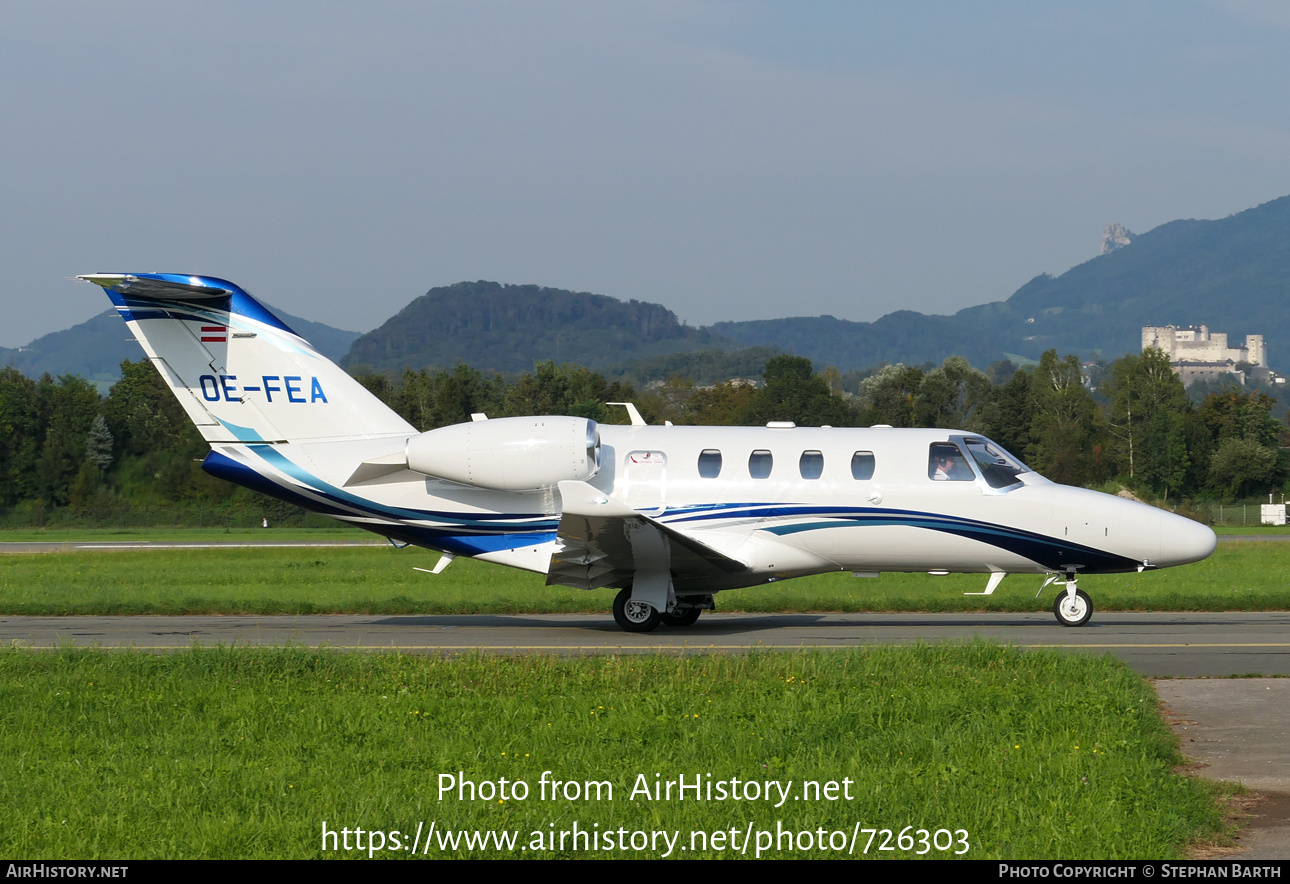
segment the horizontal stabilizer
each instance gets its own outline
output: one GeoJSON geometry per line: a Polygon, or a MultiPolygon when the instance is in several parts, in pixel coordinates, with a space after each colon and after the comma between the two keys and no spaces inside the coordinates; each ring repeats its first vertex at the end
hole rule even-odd
{"type": "Polygon", "coordinates": [[[105,288],[138,298],[180,301],[201,301],[229,297],[237,287],[210,277],[191,276],[186,278],[168,274],[145,277],[129,274],[85,274],[78,278],[105,288]]]}

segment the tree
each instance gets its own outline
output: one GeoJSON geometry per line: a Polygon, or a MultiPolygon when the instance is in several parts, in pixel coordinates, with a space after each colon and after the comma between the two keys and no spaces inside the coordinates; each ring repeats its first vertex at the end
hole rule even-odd
{"type": "Polygon", "coordinates": [[[1276,405],[1276,400],[1262,392],[1244,393],[1235,388],[1230,388],[1219,393],[1209,394],[1201,404],[1199,416],[1217,443],[1221,443],[1231,438],[1252,439],[1268,447],[1277,446],[1284,427],[1272,416],[1276,405]]]}
{"type": "Polygon", "coordinates": [[[163,378],[148,359],[125,361],[121,364],[122,377],[111,389],[101,408],[113,438],[119,464],[110,479],[118,492],[137,501],[152,499],[176,501],[186,498],[226,498],[236,492],[233,486],[203,473],[198,463],[211,451],[163,378]]]}
{"type": "Polygon", "coordinates": [[[765,384],[756,393],[741,417],[741,423],[748,425],[761,425],[771,421],[792,421],[803,426],[848,426],[854,424],[855,412],[839,397],[833,396],[825,379],[814,373],[811,361],[804,357],[781,355],[769,360],[763,373],[765,384]]]}
{"type": "Polygon", "coordinates": [[[1211,490],[1229,500],[1249,494],[1262,492],[1282,484],[1289,468],[1282,441],[1284,426],[1273,417],[1276,401],[1262,392],[1242,392],[1233,387],[1206,397],[1198,411],[1198,420],[1208,431],[1213,447],[1208,463],[1208,483],[1211,490]]]}
{"type": "Polygon", "coordinates": [[[996,442],[1018,457],[1027,458],[1033,443],[1031,432],[1035,417],[1033,396],[1031,392],[1032,374],[1017,368],[1004,386],[992,388],[987,403],[982,407],[981,423],[983,432],[996,442]]]}
{"type": "Polygon", "coordinates": [[[712,387],[696,390],[686,405],[687,422],[698,425],[732,426],[742,424],[743,417],[750,409],[758,394],[757,388],[749,382],[729,381],[712,387]]]}
{"type": "Polygon", "coordinates": [[[1034,415],[1031,428],[1031,443],[1025,455],[1031,466],[1054,481],[1075,485],[1090,483],[1100,479],[1105,470],[1102,454],[1101,426],[1096,403],[1083,385],[1079,360],[1073,354],[1059,360],[1055,349],[1043,353],[1031,383],[1031,394],[1034,415]]]}
{"type": "Polygon", "coordinates": [[[1225,500],[1231,501],[1241,496],[1265,491],[1271,483],[1277,464],[1277,452],[1253,439],[1233,437],[1221,442],[1211,458],[1210,465],[1211,482],[1222,492],[1225,500]]]}
{"type": "MultiPolygon", "coordinates": [[[[1183,438],[1182,417],[1191,411],[1185,387],[1170,365],[1169,357],[1158,348],[1148,348],[1139,355],[1127,355],[1112,364],[1109,378],[1102,389],[1110,398],[1109,429],[1116,442],[1116,458],[1121,470],[1131,481],[1145,468],[1150,477],[1148,483],[1159,489],[1164,468],[1159,464],[1140,464],[1140,455],[1145,445],[1157,457],[1171,446],[1167,437],[1177,436],[1179,441],[1183,438]],[[1172,413],[1176,419],[1161,419],[1161,412],[1172,413]]],[[[1163,482],[1167,486],[1177,482],[1163,482]]]]}
{"type": "Polygon", "coordinates": [[[1191,463],[1191,458],[1188,447],[1187,419],[1185,415],[1170,409],[1162,409],[1154,412],[1141,435],[1140,456],[1140,479],[1168,500],[1171,492],[1176,492],[1185,485],[1191,463]]]}
{"type": "Polygon", "coordinates": [[[979,428],[982,407],[988,401],[991,385],[985,374],[976,370],[963,357],[953,356],[946,359],[942,366],[925,373],[913,401],[913,418],[917,426],[954,428],[975,430],[979,428]]]}
{"type": "Polygon", "coordinates": [[[605,401],[630,401],[636,395],[631,385],[620,382],[608,383],[602,375],[587,368],[569,363],[557,366],[554,362],[546,361],[537,364],[533,373],[521,376],[505,394],[502,406],[505,415],[572,415],[610,423],[626,419],[624,415],[607,415],[604,405],[605,401]]]}
{"type": "Polygon", "coordinates": [[[145,456],[160,451],[182,451],[193,456],[207,447],[168,386],[149,360],[142,359],[137,361],[126,360],[121,363],[121,378],[112,387],[103,403],[102,410],[119,451],[134,455],[145,456]]]}
{"type": "Polygon", "coordinates": [[[52,503],[66,503],[71,483],[81,469],[85,451],[85,442],[100,407],[100,398],[94,387],[78,376],[64,375],[56,381],[46,373],[36,384],[40,413],[41,434],[40,453],[36,461],[36,491],[41,498],[52,503]]]}
{"type": "Polygon", "coordinates": [[[860,396],[861,403],[860,424],[867,425],[885,424],[896,427],[915,427],[914,402],[922,383],[923,373],[919,368],[897,364],[884,366],[876,373],[862,381],[860,396]]]}
{"type": "Polygon", "coordinates": [[[11,366],[0,369],[0,431],[5,441],[0,447],[0,500],[8,506],[35,494],[35,466],[38,455],[40,439],[40,410],[35,383],[11,366]]]}

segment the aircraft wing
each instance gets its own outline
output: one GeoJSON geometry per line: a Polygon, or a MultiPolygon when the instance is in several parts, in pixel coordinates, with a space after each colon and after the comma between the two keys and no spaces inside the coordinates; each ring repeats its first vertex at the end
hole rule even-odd
{"type": "Polygon", "coordinates": [[[671,571],[679,580],[724,577],[747,570],[746,565],[715,550],[691,536],[654,520],[611,498],[585,482],[563,480],[558,486],[564,503],[557,534],[564,547],[552,556],[546,584],[588,589],[631,584],[636,571],[671,571]]]}

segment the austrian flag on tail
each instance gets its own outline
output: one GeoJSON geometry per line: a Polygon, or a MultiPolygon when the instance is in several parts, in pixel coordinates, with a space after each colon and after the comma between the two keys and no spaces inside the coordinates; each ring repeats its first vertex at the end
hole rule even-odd
{"type": "Polygon", "coordinates": [[[227,343],[227,330],[226,326],[201,326],[201,343],[227,343]]]}

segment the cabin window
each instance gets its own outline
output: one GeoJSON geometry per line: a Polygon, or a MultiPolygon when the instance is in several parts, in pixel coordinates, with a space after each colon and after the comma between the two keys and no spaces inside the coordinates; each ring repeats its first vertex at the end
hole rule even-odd
{"type": "Polygon", "coordinates": [[[717,478],[720,474],[722,463],[722,456],[719,450],[712,449],[702,450],[698,460],[698,469],[700,477],[705,478],[717,478]]]}
{"type": "Polygon", "coordinates": [[[872,478],[875,470],[875,458],[873,452],[863,451],[858,451],[853,454],[851,462],[851,470],[853,478],[857,480],[868,480],[872,478]]]}
{"type": "Polygon", "coordinates": [[[938,481],[971,481],[975,479],[972,469],[966,462],[964,455],[956,445],[949,443],[934,443],[930,446],[928,474],[929,478],[938,481]]]}
{"type": "Polygon", "coordinates": [[[799,462],[799,469],[802,479],[814,480],[821,477],[824,465],[824,459],[821,451],[804,451],[801,456],[799,462]]]}
{"type": "Polygon", "coordinates": [[[750,474],[753,479],[764,479],[769,477],[771,473],[773,462],[773,458],[771,452],[767,450],[756,450],[750,455],[748,465],[750,474]]]}

